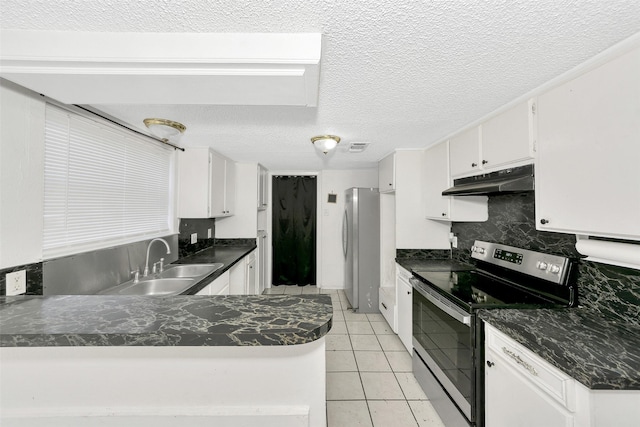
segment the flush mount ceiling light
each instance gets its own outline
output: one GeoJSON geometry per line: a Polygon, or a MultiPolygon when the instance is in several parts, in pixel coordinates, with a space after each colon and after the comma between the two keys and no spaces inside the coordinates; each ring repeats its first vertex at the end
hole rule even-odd
{"type": "Polygon", "coordinates": [[[147,118],[143,120],[145,125],[150,131],[155,136],[163,141],[168,142],[168,141],[177,142],[182,134],[185,132],[186,128],[183,124],[171,120],[156,118],[147,118]]]}
{"type": "Polygon", "coordinates": [[[325,154],[326,154],[337,146],[341,139],[339,136],[331,135],[323,135],[319,136],[311,137],[311,141],[317,149],[321,150],[325,154]]]}

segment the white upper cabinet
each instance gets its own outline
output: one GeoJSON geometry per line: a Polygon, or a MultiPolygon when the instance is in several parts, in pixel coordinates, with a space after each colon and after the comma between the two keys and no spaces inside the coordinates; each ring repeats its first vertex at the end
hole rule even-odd
{"type": "Polygon", "coordinates": [[[234,162],[208,148],[188,148],[180,155],[179,182],[179,218],[207,218],[228,216],[233,214],[235,199],[235,166],[234,162]]]}
{"type": "Polygon", "coordinates": [[[397,154],[393,153],[379,161],[379,185],[378,183],[379,191],[382,193],[395,191],[396,187],[395,178],[395,163],[396,155],[397,154]]]}
{"type": "Polygon", "coordinates": [[[452,177],[470,176],[503,168],[507,166],[516,166],[531,162],[533,158],[534,100],[519,104],[486,121],[482,125],[474,127],[450,139],[450,173],[452,177]]]}
{"type": "Polygon", "coordinates": [[[423,187],[426,218],[431,219],[450,221],[486,221],[488,216],[487,196],[465,196],[461,197],[451,196],[443,196],[441,192],[452,186],[449,171],[449,140],[426,149],[424,153],[423,169],[423,187]]]}
{"type": "Polygon", "coordinates": [[[481,127],[481,154],[480,165],[485,170],[493,169],[521,161],[531,160],[533,158],[532,141],[534,100],[523,102],[483,123],[481,127]]]}
{"type": "Polygon", "coordinates": [[[424,214],[424,191],[423,187],[424,179],[424,150],[400,150],[395,153],[395,165],[396,169],[395,180],[396,189],[394,194],[395,198],[395,206],[396,248],[405,249],[450,249],[448,235],[451,225],[427,220],[424,214]]]}
{"type": "Polygon", "coordinates": [[[450,161],[450,173],[453,177],[470,174],[480,171],[480,127],[475,127],[453,137],[449,139],[450,161]]]}
{"type": "Polygon", "coordinates": [[[268,170],[262,165],[258,164],[258,186],[257,209],[263,210],[267,208],[268,204],[268,170]]]}
{"type": "Polygon", "coordinates": [[[538,100],[538,141],[535,179],[536,193],[536,222],[538,230],[640,240],[640,47],[540,96],[538,100]]]}

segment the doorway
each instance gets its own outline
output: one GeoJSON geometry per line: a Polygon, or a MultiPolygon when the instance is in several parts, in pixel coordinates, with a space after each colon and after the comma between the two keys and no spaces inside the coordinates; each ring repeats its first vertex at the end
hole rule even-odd
{"type": "Polygon", "coordinates": [[[317,181],[316,176],[272,176],[272,228],[273,262],[272,284],[276,286],[281,285],[316,285],[316,233],[317,181]]]}

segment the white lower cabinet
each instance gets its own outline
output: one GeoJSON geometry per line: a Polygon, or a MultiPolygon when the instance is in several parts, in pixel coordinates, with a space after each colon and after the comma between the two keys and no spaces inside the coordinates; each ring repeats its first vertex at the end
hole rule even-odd
{"type": "Polygon", "coordinates": [[[398,335],[400,339],[409,352],[412,353],[412,287],[409,281],[411,277],[411,273],[399,265],[397,265],[397,278],[396,282],[398,322],[398,335]]]}
{"type": "Polygon", "coordinates": [[[252,252],[232,266],[229,271],[230,277],[230,295],[253,295],[257,294],[256,284],[255,263],[255,251],[252,252]]]}
{"type": "Polygon", "coordinates": [[[640,413],[640,391],[596,390],[589,389],[496,329],[485,322],[485,425],[491,427],[515,426],[524,427],[626,427],[636,426],[640,413]]]}
{"type": "Polygon", "coordinates": [[[228,270],[196,294],[197,295],[229,295],[229,291],[230,275],[228,270]]]}

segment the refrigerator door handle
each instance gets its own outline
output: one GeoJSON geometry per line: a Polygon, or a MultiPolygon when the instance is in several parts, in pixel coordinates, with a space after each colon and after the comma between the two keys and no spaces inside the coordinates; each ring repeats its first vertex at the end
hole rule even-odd
{"type": "Polygon", "coordinates": [[[348,245],[348,220],[347,211],[345,210],[343,218],[342,235],[342,240],[343,252],[346,260],[348,245]]]}

